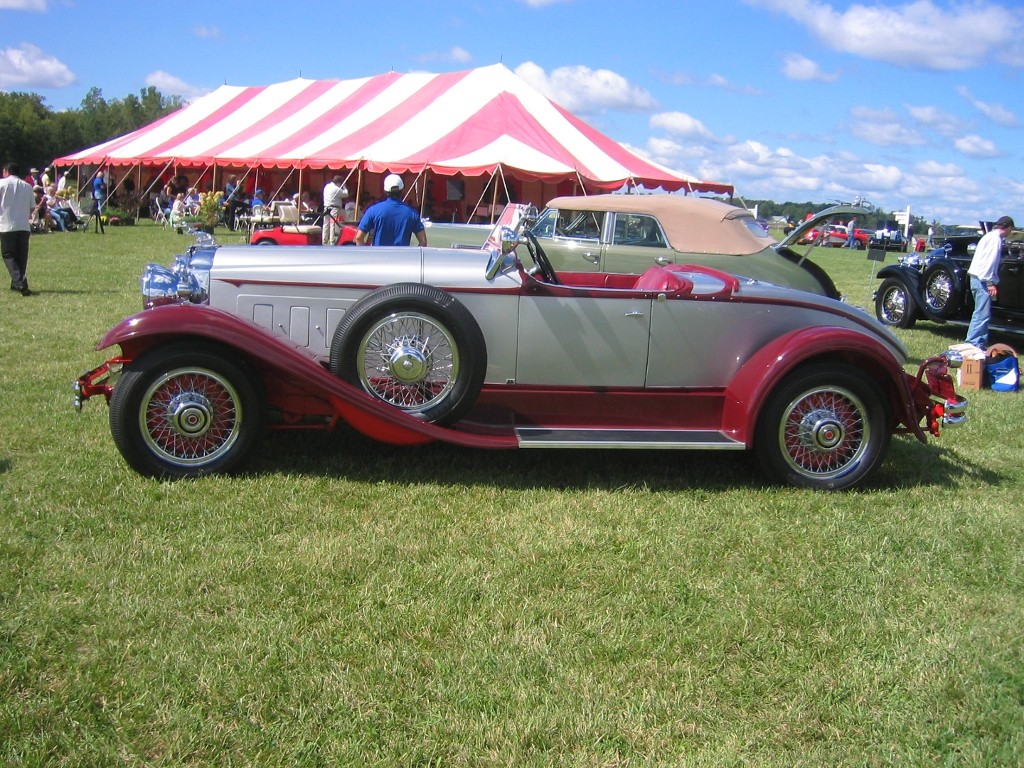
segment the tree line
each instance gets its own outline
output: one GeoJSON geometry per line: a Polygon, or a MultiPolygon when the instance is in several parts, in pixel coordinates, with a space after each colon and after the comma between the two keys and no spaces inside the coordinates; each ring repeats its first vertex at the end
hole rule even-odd
{"type": "Polygon", "coordinates": [[[138,97],[132,94],[120,99],[106,100],[98,87],[90,89],[77,109],[56,111],[47,106],[41,95],[25,92],[0,92],[0,162],[17,161],[25,172],[32,166],[43,170],[56,158],[70,154],[138,129],[180,108],[184,104],[178,96],[164,96],[153,86],[140,90],[138,97]]]}

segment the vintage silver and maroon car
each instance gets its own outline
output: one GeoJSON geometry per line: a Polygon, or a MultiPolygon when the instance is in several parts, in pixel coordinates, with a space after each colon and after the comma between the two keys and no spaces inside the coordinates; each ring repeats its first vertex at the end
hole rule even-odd
{"type": "Polygon", "coordinates": [[[948,369],[960,363],[950,353],[926,360],[914,376],[903,371],[907,351],[893,335],[867,314],[831,299],[692,265],[652,266],[641,275],[555,271],[534,238],[519,239],[531,212],[510,205],[486,249],[196,246],[170,269],[150,264],[142,279],[146,310],[119,323],[101,339],[98,349],[119,345],[121,352],[75,381],[77,407],[93,395],[107,398],[114,442],[130,466],[147,476],[184,477],[231,470],[243,460],[267,426],[329,428],[344,423],[383,442],[408,445],[438,440],[476,448],[616,448],[753,450],[772,480],[819,489],[840,489],[861,482],[879,466],[893,432],[921,438],[963,418],[966,402],[955,393],[948,369]]]}

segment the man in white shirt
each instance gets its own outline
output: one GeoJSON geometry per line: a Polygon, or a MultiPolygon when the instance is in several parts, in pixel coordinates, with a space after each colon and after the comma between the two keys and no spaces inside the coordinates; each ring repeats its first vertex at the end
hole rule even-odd
{"type": "Polygon", "coordinates": [[[0,182],[0,251],[11,278],[11,290],[19,291],[24,296],[34,295],[28,285],[26,274],[29,251],[30,225],[31,212],[35,205],[35,196],[32,186],[19,177],[17,165],[8,163],[3,166],[0,182]]]}
{"type": "Polygon", "coordinates": [[[325,186],[323,192],[324,217],[322,231],[322,245],[336,245],[341,233],[343,214],[344,201],[348,194],[341,175],[336,175],[325,186]]]}
{"type": "Polygon", "coordinates": [[[1003,216],[995,224],[992,230],[982,237],[977,246],[968,271],[974,302],[974,309],[965,341],[984,350],[988,345],[988,335],[992,309],[992,300],[997,297],[1002,240],[1014,229],[1014,221],[1008,216],[1003,216]]]}

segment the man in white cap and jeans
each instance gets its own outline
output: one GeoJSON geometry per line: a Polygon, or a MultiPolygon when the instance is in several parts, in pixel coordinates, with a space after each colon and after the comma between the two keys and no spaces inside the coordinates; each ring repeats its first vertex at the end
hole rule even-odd
{"type": "Polygon", "coordinates": [[[992,230],[982,237],[977,246],[968,271],[970,278],[970,285],[974,300],[974,309],[965,341],[985,350],[988,344],[988,338],[992,309],[992,300],[996,298],[1002,244],[1004,239],[1014,228],[1014,220],[1008,216],[1002,216],[995,224],[992,230]]]}
{"type": "Polygon", "coordinates": [[[384,181],[384,187],[387,197],[366,210],[359,223],[355,240],[358,245],[366,244],[368,233],[373,232],[373,245],[409,245],[414,234],[420,246],[427,246],[427,239],[424,226],[416,210],[399,199],[405,183],[398,174],[389,174],[384,181]]]}

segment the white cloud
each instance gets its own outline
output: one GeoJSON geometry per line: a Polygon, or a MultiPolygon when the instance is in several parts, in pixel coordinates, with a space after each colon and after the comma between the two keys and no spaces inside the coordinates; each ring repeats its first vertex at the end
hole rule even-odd
{"type": "Polygon", "coordinates": [[[0,0],[0,10],[20,10],[37,11],[42,12],[47,10],[47,0],[0,0]]]}
{"type": "Polygon", "coordinates": [[[417,58],[422,62],[439,61],[452,62],[460,64],[469,63],[472,59],[472,55],[466,50],[459,46],[455,46],[448,50],[441,52],[427,53],[417,58]]]}
{"type": "Polygon", "coordinates": [[[958,178],[964,176],[964,170],[960,165],[953,163],[940,163],[936,161],[929,160],[915,164],[914,171],[921,176],[951,178],[958,178]]]}
{"type": "Polygon", "coordinates": [[[29,43],[23,43],[20,47],[0,50],[0,88],[60,88],[74,83],[76,78],[73,72],[58,59],[45,53],[37,47],[29,43]]]}
{"type": "Polygon", "coordinates": [[[154,87],[165,95],[178,95],[185,101],[193,101],[209,93],[211,89],[191,85],[180,79],[163,71],[158,70],[147,75],[145,79],[145,85],[154,87]]]}
{"type": "Polygon", "coordinates": [[[1009,63],[1021,60],[1014,48],[1024,29],[1018,9],[1004,7],[982,0],[954,4],[947,8],[928,0],[917,0],[899,5],[854,3],[838,11],[833,5],[815,0],[746,0],[747,4],[766,8],[785,15],[807,28],[819,41],[833,49],[872,60],[884,61],[903,67],[945,71],[972,69],[994,59],[1009,63]]]}
{"type": "Polygon", "coordinates": [[[193,34],[198,37],[203,38],[212,38],[216,39],[222,37],[221,31],[215,26],[211,27],[204,25],[198,25],[193,30],[193,34]]]}
{"type": "Polygon", "coordinates": [[[944,136],[950,136],[960,133],[964,130],[964,121],[956,116],[932,106],[920,106],[904,105],[908,113],[913,120],[922,127],[935,131],[944,136]]]}
{"type": "Polygon", "coordinates": [[[785,77],[792,80],[799,81],[833,82],[839,78],[838,73],[826,73],[822,71],[817,63],[797,53],[792,53],[784,56],[782,71],[785,77]]]}
{"type": "Polygon", "coordinates": [[[716,88],[735,93],[756,96],[764,95],[765,91],[749,85],[736,85],[720,74],[713,73],[702,80],[687,72],[675,72],[670,74],[663,73],[657,76],[663,81],[672,85],[681,86],[695,86],[716,88]]]}
{"type": "Polygon", "coordinates": [[[927,141],[918,132],[902,123],[896,113],[889,109],[878,110],[865,107],[856,107],[851,112],[851,121],[849,128],[851,134],[876,146],[924,145],[927,141]]]}
{"type": "Polygon", "coordinates": [[[702,122],[685,113],[675,111],[656,114],[650,118],[649,125],[652,129],[660,129],[672,135],[689,138],[711,139],[712,135],[702,122]]]}
{"type": "Polygon", "coordinates": [[[954,143],[954,147],[962,153],[971,157],[980,158],[987,158],[996,157],[1001,154],[993,142],[976,135],[968,135],[957,139],[954,143]]]}
{"type": "Polygon", "coordinates": [[[982,101],[974,97],[970,90],[965,86],[961,86],[956,89],[958,94],[966,101],[995,123],[1005,127],[1016,127],[1018,124],[1018,120],[1015,114],[1011,111],[999,104],[994,104],[982,101]]]}
{"type": "Polygon", "coordinates": [[[631,83],[625,78],[611,70],[603,69],[594,70],[582,65],[556,68],[549,74],[531,60],[518,66],[515,71],[517,75],[552,100],[571,112],[579,114],[586,114],[612,109],[631,111],[650,111],[657,107],[656,101],[646,89],[631,83]]]}

